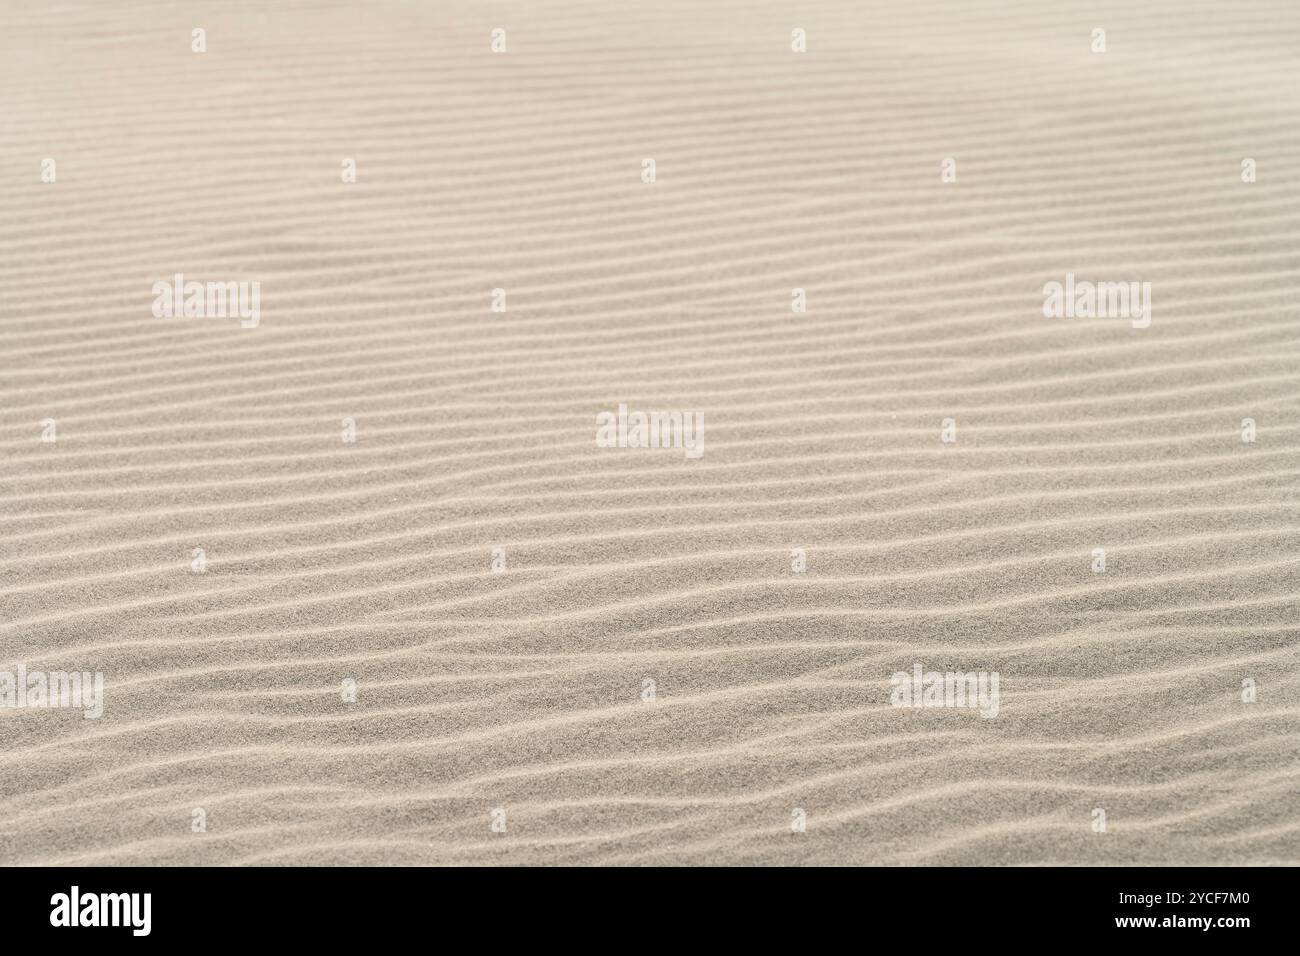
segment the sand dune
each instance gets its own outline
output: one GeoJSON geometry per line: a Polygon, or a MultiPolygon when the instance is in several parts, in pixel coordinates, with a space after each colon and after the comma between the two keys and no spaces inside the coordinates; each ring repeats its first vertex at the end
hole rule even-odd
{"type": "Polygon", "coordinates": [[[0,708],[0,864],[1296,864],[1300,858],[1300,140],[1295,4],[779,3],[371,2],[57,2],[6,8],[0,33],[0,468],[0,670],[103,672],[103,716],[52,707],[0,708]],[[598,446],[597,416],[620,407],[703,416],[703,451],[598,446]],[[1150,283],[1150,327],[1124,316],[1045,317],[1045,285],[1076,281],[1150,283]],[[154,315],[154,282],[259,282],[260,318],[154,315]],[[997,673],[998,708],[894,706],[894,674],[997,673]]]}

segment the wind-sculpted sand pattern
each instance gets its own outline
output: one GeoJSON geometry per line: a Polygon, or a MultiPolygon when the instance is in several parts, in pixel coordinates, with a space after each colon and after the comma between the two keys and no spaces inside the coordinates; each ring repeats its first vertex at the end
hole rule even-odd
{"type": "Polygon", "coordinates": [[[0,437],[3,452],[0,671],[0,862],[11,864],[1296,864],[1300,854],[1300,8],[1293,3],[687,3],[68,3],[8,4],[0,37],[0,437]],[[32,697],[31,674],[103,674],[102,715],[32,697]],[[678,448],[635,448],[636,411],[681,411],[678,448]],[[185,316],[188,280],[235,284],[226,313],[185,316]],[[1099,294],[1092,317],[1078,304],[1087,283],[1122,283],[1129,310],[1099,294]],[[966,704],[954,702],[928,672],[971,674],[966,704]]]}

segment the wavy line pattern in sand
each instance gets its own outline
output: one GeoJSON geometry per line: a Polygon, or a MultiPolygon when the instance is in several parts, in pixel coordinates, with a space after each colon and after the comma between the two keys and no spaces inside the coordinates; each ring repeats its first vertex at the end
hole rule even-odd
{"type": "Polygon", "coordinates": [[[0,863],[1215,864],[1300,863],[1300,235],[1299,14],[1293,4],[898,4],[668,3],[600,9],[561,0],[533,3],[193,4],[133,0],[118,5],[65,2],[7,10],[0,40],[0,481],[0,666],[104,671],[106,714],[0,710],[0,863]],[[595,413],[621,403],[704,413],[705,457],[594,447],[595,413]],[[1065,274],[1152,282],[1154,324],[1043,319],[1041,287],[1065,274]],[[262,325],[152,317],[150,284],[174,274],[262,282],[262,325]],[[1000,716],[889,707],[889,675],[913,665],[1000,672],[1000,716]],[[488,53],[494,26],[509,29],[509,54],[488,53]],[[188,52],[195,25],[209,30],[209,53],[188,52]],[[788,52],[793,26],[808,30],[809,53],[788,52]],[[1107,54],[1088,53],[1092,27],[1107,28],[1107,54]],[[808,289],[809,313],[790,313],[791,288],[808,289]],[[339,182],[341,158],[357,158],[359,182],[339,182]],[[58,183],[39,182],[41,158],[57,158],[58,183]],[[507,288],[509,312],[488,311],[492,288],[507,288]],[[945,156],[958,158],[958,183],[938,181],[945,156]],[[207,549],[208,572],[190,574],[192,548],[207,549]],[[59,423],[55,446],[37,440],[44,418],[59,423]],[[657,183],[639,181],[641,158],[657,159],[657,183]],[[1239,182],[1245,156],[1257,159],[1258,183],[1239,182]],[[808,572],[791,572],[790,549],[807,549],[808,572]],[[947,417],[958,420],[958,444],[938,441],[947,417]],[[341,443],[342,418],[357,420],[358,443],[341,443]],[[341,701],[342,678],[360,682],[356,704],[341,701]],[[489,831],[494,807],[507,810],[507,833],[489,831]],[[207,810],[208,832],[191,833],[193,808],[207,810]]]}

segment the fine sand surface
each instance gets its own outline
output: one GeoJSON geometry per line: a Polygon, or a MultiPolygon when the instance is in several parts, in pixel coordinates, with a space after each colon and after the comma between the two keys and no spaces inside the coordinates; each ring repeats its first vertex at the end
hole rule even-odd
{"type": "Polygon", "coordinates": [[[0,709],[0,862],[11,864],[1287,864],[1300,862],[1300,14],[1295,2],[1179,3],[698,2],[65,2],[4,4],[0,26],[0,669],[103,671],[103,718],[67,709],[0,709]],[[1066,275],[1153,284],[1150,328],[1119,318],[1044,318],[1043,285],[1066,275]],[[596,447],[596,416],[620,405],[703,414],[705,451],[596,447]],[[197,281],[260,281],[260,321],[153,316],[151,284],[180,272],[197,281]],[[923,668],[999,673],[1000,712],[890,706],[891,674],[923,668]],[[191,53],[192,28],[207,29],[207,53],[191,53]],[[494,27],[507,29],[508,53],[490,51],[494,27]],[[808,52],[790,52],[794,27],[807,30],[808,52]]]}

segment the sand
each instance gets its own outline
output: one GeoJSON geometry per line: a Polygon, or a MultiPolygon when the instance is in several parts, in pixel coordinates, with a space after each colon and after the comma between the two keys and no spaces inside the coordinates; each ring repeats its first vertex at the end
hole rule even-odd
{"type": "Polygon", "coordinates": [[[1300,135],[1295,3],[782,2],[188,3],[8,4],[0,33],[0,668],[103,673],[103,717],[68,708],[0,708],[0,862],[8,864],[1284,864],[1300,862],[1300,135]],[[703,415],[704,450],[597,446],[597,415],[620,406],[703,415]],[[152,285],[174,277],[260,284],[260,318],[154,316],[152,285]],[[999,675],[999,709],[892,706],[891,676],[915,668],[999,675]],[[1045,283],[1151,282],[1150,327],[1119,317],[1044,317],[1045,283]]]}

